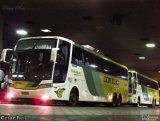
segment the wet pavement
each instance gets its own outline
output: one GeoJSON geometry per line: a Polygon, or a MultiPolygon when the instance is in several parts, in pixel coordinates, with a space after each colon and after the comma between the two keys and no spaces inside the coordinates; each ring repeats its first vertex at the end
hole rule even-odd
{"type": "Polygon", "coordinates": [[[31,105],[21,104],[23,105],[15,104],[0,104],[0,121],[18,121],[22,120],[31,121],[160,121],[160,107],[151,108],[145,107],[133,107],[129,106],[117,107],[94,106],[93,107],[89,106],[90,107],[84,106],[75,107],[63,106],[56,105],[54,106],[45,106],[31,105]]]}

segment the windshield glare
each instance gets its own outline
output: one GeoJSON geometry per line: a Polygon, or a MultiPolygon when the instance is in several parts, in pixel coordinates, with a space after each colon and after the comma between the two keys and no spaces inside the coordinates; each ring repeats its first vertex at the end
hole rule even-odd
{"type": "Polygon", "coordinates": [[[11,78],[13,79],[20,80],[25,80],[29,81],[34,80],[46,80],[51,79],[52,71],[52,69],[53,63],[51,62],[50,61],[51,50],[50,49],[48,50],[34,50],[28,51],[16,52],[14,55],[14,57],[12,67],[12,74],[11,78]]]}

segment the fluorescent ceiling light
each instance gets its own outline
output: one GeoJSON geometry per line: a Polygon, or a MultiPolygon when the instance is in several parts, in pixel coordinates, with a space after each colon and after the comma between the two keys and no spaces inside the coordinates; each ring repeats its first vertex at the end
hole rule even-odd
{"type": "Polygon", "coordinates": [[[155,46],[155,44],[153,43],[148,43],[147,42],[146,47],[150,48],[154,48],[155,46]]]}
{"type": "Polygon", "coordinates": [[[47,29],[41,29],[41,31],[47,33],[47,32],[51,32],[51,30],[47,29]]]}
{"type": "Polygon", "coordinates": [[[26,30],[20,29],[15,32],[19,35],[27,35],[28,33],[26,30]]]}
{"type": "Polygon", "coordinates": [[[138,59],[143,60],[147,59],[143,56],[139,56],[141,57],[138,57],[138,59]]]}

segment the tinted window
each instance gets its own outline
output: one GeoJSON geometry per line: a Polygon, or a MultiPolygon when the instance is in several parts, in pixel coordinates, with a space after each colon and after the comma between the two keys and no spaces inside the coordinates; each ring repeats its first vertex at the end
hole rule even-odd
{"type": "Polygon", "coordinates": [[[94,55],[90,53],[86,52],[84,54],[85,62],[84,62],[86,67],[90,67],[97,70],[98,71],[114,76],[119,78],[126,79],[128,78],[128,70],[121,67],[116,64],[113,63],[106,60],[102,59],[101,58],[94,55]]]}
{"type": "Polygon", "coordinates": [[[96,70],[102,72],[103,72],[103,59],[102,59],[98,57],[94,57],[96,58],[96,62],[95,62],[97,66],[96,70]]]}
{"type": "Polygon", "coordinates": [[[55,48],[56,47],[57,39],[34,39],[28,40],[30,39],[26,40],[22,40],[17,43],[17,44],[16,50],[20,50],[35,49],[48,49],[55,48]]]}
{"type": "Polygon", "coordinates": [[[94,69],[97,69],[98,68],[98,64],[97,66],[95,59],[97,57],[91,54],[92,53],[85,52],[84,55],[84,63],[85,67],[90,67],[94,69]]]}
{"type": "Polygon", "coordinates": [[[108,61],[104,61],[104,69],[103,69],[105,73],[109,74],[110,75],[118,77],[123,79],[127,79],[128,77],[128,73],[127,69],[125,69],[113,63],[108,61]]]}
{"type": "Polygon", "coordinates": [[[139,84],[149,87],[154,89],[158,89],[158,84],[155,82],[144,77],[138,74],[138,80],[139,84]]]}
{"type": "Polygon", "coordinates": [[[72,59],[72,64],[78,65],[79,66],[83,66],[84,64],[83,60],[83,56],[81,55],[83,55],[82,51],[83,50],[75,46],[73,46],[72,59]]]}
{"type": "Polygon", "coordinates": [[[131,72],[128,72],[128,76],[129,80],[131,80],[132,74],[131,72]]]}
{"type": "Polygon", "coordinates": [[[35,81],[46,80],[51,79],[52,72],[52,68],[53,64],[50,60],[51,51],[49,50],[34,50],[30,51],[26,51],[16,52],[14,53],[14,57],[12,67],[12,74],[18,76],[13,76],[12,80],[13,79],[18,80],[25,80],[30,81],[37,80],[35,81]],[[23,77],[19,77],[18,75],[23,75],[23,77]]]}
{"type": "Polygon", "coordinates": [[[8,62],[10,62],[11,57],[13,52],[12,50],[8,50],[6,54],[6,59],[4,59],[8,62]]]}
{"type": "Polygon", "coordinates": [[[128,78],[128,70],[121,67],[113,63],[103,59],[95,55],[81,49],[75,46],[73,46],[72,61],[73,64],[81,66],[90,67],[93,69],[97,70],[97,71],[105,73],[110,75],[115,76],[119,78],[126,79],[128,78]],[[84,64],[83,61],[83,57],[84,59],[84,64]]]}

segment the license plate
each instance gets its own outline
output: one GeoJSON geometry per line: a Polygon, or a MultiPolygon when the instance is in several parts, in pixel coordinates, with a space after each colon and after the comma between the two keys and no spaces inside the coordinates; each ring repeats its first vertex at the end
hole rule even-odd
{"type": "Polygon", "coordinates": [[[29,95],[29,92],[21,92],[23,96],[24,95],[29,95]]]}

